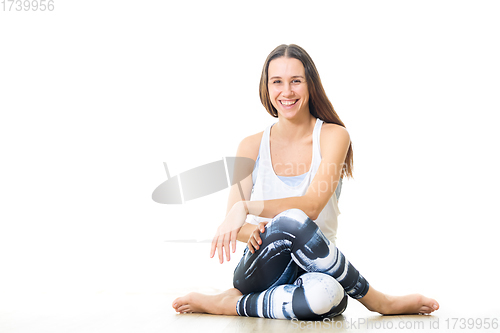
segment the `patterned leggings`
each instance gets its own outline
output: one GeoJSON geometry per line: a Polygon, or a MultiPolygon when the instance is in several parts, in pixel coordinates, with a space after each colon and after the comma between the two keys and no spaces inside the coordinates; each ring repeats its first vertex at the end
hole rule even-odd
{"type": "Polygon", "coordinates": [[[291,209],[278,214],[266,227],[265,232],[261,234],[262,243],[257,251],[253,254],[246,248],[243,256],[236,268],[234,273],[233,286],[243,294],[237,304],[237,311],[240,316],[247,316],[286,319],[317,320],[341,314],[347,306],[347,295],[357,299],[362,298],[368,292],[369,284],[336,247],[326,238],[317,225],[303,211],[296,209],[291,209]]]}

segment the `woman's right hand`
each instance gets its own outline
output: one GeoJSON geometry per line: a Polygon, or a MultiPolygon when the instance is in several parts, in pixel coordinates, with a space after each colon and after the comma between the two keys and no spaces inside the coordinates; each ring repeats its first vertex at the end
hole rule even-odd
{"type": "Polygon", "coordinates": [[[262,241],[260,237],[260,233],[264,233],[265,231],[265,227],[268,222],[260,222],[256,228],[251,234],[247,243],[249,250],[252,254],[256,252],[255,251],[259,249],[261,244],[262,244],[262,241]]]}

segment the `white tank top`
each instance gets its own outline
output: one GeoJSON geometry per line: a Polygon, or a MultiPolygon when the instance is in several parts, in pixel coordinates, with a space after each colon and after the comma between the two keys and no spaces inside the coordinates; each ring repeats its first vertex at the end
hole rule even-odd
{"type": "MultiPolygon", "coordinates": [[[[270,151],[270,130],[272,125],[268,126],[265,130],[262,137],[259,152],[260,157],[256,180],[252,190],[250,200],[252,201],[277,199],[304,195],[313,179],[318,169],[321,162],[320,141],[320,134],[323,121],[317,118],[313,133],[313,153],[311,166],[301,183],[296,186],[291,186],[284,183],[275,173],[272,165],[270,151]]],[[[337,229],[337,218],[340,214],[336,194],[334,193],[315,221],[326,237],[335,244],[337,229]]],[[[271,221],[271,219],[248,214],[246,222],[253,224],[257,224],[264,221],[271,221]]]]}

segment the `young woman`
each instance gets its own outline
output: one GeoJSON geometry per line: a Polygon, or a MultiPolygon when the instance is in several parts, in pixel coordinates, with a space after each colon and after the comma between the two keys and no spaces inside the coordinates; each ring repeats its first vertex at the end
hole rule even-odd
{"type": "Polygon", "coordinates": [[[348,132],[327,97],[312,59],[301,47],[292,44],[279,46],[269,54],[264,65],[260,83],[260,97],[265,109],[279,120],[264,131],[246,138],[239,144],[237,156],[250,158],[256,161],[252,175],[230,190],[227,215],[213,239],[210,256],[218,255],[220,263],[230,259],[230,251],[234,253],[237,239],[248,244],[234,274],[233,288],[217,295],[190,294],[176,299],[172,305],[180,313],[192,312],[288,319],[317,320],[342,313],[347,305],[347,295],[357,300],[370,310],[385,314],[401,314],[430,313],[439,307],[436,300],[417,294],[402,296],[389,296],[375,290],[334,245],[339,211],[337,204],[342,178],[352,176],[353,153],[348,132]]]}

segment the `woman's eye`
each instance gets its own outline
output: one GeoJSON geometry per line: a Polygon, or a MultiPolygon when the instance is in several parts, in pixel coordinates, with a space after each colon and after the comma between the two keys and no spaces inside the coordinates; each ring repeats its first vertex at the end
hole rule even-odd
{"type": "Polygon", "coordinates": [[[277,80],[273,81],[274,84],[278,84],[281,83],[281,80],[277,80]]]}
{"type": "Polygon", "coordinates": [[[295,83],[301,83],[301,80],[297,79],[291,82],[295,83]]]}

